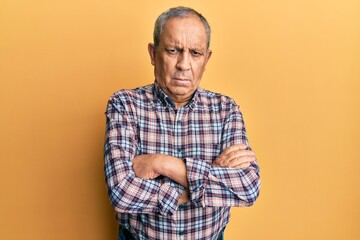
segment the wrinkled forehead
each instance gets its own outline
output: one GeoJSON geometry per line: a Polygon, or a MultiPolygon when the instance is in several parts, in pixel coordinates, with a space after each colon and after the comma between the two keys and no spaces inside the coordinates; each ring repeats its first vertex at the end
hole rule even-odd
{"type": "Polygon", "coordinates": [[[165,45],[167,43],[182,44],[191,43],[192,45],[196,45],[199,47],[205,47],[206,49],[207,43],[207,36],[205,27],[198,16],[188,16],[184,17],[175,17],[170,19],[164,24],[160,38],[160,44],[162,41],[165,45]]]}

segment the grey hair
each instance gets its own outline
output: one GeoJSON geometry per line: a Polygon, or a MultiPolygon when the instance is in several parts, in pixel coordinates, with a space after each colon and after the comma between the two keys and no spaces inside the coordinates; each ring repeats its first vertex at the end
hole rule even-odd
{"type": "Polygon", "coordinates": [[[205,28],[207,37],[207,49],[209,49],[210,45],[211,28],[205,17],[204,17],[199,13],[195,10],[191,8],[185,7],[180,6],[180,7],[171,8],[168,10],[162,13],[157,19],[155,23],[154,31],[153,36],[154,44],[155,48],[159,46],[161,33],[162,33],[163,28],[167,21],[173,18],[183,18],[191,16],[198,16],[205,28]]]}

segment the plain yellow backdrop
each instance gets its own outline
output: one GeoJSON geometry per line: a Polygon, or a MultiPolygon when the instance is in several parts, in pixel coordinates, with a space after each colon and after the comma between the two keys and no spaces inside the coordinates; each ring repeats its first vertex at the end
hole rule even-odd
{"type": "Polygon", "coordinates": [[[360,240],[360,28],[360,2],[356,0],[339,0],[207,1],[203,0],[191,1],[156,0],[151,1],[71,0],[1,0],[0,5],[0,184],[0,239],[9,240],[31,239],[38,240],[105,240],[116,239],[116,223],[106,193],[103,174],[103,142],[105,123],[104,112],[108,97],[118,89],[135,87],[153,82],[153,71],[147,52],[147,43],[152,41],[152,29],[156,17],[169,7],[183,5],[195,8],[207,16],[213,31],[211,47],[213,54],[200,86],[233,97],[242,108],[250,142],[258,157],[262,176],[261,193],[257,203],[252,208],[233,208],[231,221],[226,231],[226,240],[276,240],[339,239],[360,240]]]}

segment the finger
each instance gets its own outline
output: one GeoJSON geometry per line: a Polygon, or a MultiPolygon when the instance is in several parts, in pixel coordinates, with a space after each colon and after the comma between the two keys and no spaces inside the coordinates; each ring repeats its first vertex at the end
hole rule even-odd
{"type": "MultiPolygon", "coordinates": [[[[229,158],[228,154],[233,154],[239,151],[245,150],[247,147],[247,145],[243,144],[236,144],[238,145],[233,145],[227,148],[216,158],[214,162],[218,162],[218,163],[223,161],[229,158]]],[[[230,157],[233,158],[235,157],[230,157]]]]}
{"type": "Polygon", "coordinates": [[[242,164],[254,162],[257,159],[253,156],[241,156],[243,157],[239,157],[235,158],[228,163],[227,166],[230,167],[235,167],[239,165],[243,165],[242,164]]]}
{"type": "Polygon", "coordinates": [[[256,154],[252,151],[248,150],[241,150],[239,151],[235,151],[229,154],[228,155],[226,159],[222,159],[222,161],[220,161],[220,164],[224,165],[228,165],[229,163],[230,162],[237,158],[249,156],[247,157],[254,157],[255,155],[256,154]]]}
{"type": "Polygon", "coordinates": [[[229,167],[234,167],[243,163],[248,162],[252,162],[256,160],[256,158],[255,156],[245,155],[246,156],[235,157],[235,158],[224,161],[218,162],[214,162],[213,164],[214,166],[229,167]]]}
{"type": "Polygon", "coordinates": [[[219,162],[214,161],[212,165],[215,166],[220,166],[219,162]]]}
{"type": "Polygon", "coordinates": [[[245,163],[232,167],[238,169],[243,169],[247,168],[251,166],[251,163],[245,163]]]}
{"type": "Polygon", "coordinates": [[[247,147],[247,145],[243,144],[237,144],[230,146],[225,149],[220,155],[226,155],[230,153],[231,152],[238,150],[245,150],[247,147]]]}
{"type": "Polygon", "coordinates": [[[225,160],[225,157],[219,156],[213,161],[213,164],[219,164],[225,160]]]}
{"type": "Polygon", "coordinates": [[[226,158],[226,160],[230,161],[231,160],[238,157],[247,156],[255,156],[255,153],[253,151],[249,150],[237,150],[239,151],[234,151],[228,154],[226,158]]]}
{"type": "Polygon", "coordinates": [[[256,160],[255,156],[244,156],[236,158],[235,158],[228,162],[215,163],[212,165],[217,166],[223,167],[238,168],[243,168],[248,167],[251,163],[256,161],[256,160]]]}

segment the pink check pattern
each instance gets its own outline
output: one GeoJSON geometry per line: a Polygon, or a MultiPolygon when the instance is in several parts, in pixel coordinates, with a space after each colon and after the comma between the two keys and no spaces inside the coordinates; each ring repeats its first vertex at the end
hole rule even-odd
{"type": "Polygon", "coordinates": [[[195,93],[191,101],[184,107],[176,109],[174,104],[156,83],[131,90],[121,90],[111,96],[108,103],[106,113],[107,121],[104,152],[105,158],[105,175],[108,193],[119,223],[139,239],[217,239],[218,234],[224,229],[229,220],[231,206],[251,206],[259,196],[260,182],[259,168],[257,162],[252,163],[250,167],[243,169],[237,169],[212,166],[212,162],[226,148],[235,144],[246,144],[250,150],[247,138],[243,118],[238,106],[231,98],[199,88],[195,93]],[[178,206],[178,201],[184,190],[182,186],[166,177],[161,177],[151,180],[144,180],[136,177],[132,168],[132,160],[136,155],[158,153],[170,155],[183,159],[186,165],[191,202],[178,206]]]}

